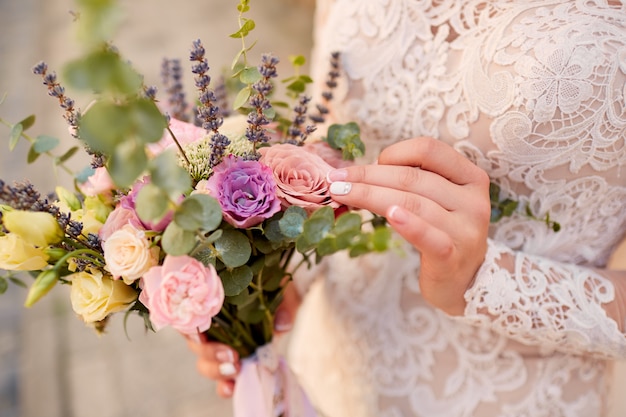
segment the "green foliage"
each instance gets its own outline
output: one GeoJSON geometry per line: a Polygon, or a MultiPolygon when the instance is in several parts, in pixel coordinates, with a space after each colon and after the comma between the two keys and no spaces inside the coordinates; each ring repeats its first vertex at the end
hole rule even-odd
{"type": "Polygon", "coordinates": [[[343,159],[352,161],[356,158],[363,156],[365,152],[365,147],[360,138],[360,127],[354,122],[350,122],[345,124],[334,124],[329,127],[327,135],[325,139],[328,144],[334,149],[341,150],[343,159]]]}
{"type": "MultiPolygon", "coordinates": [[[[497,184],[491,181],[489,191],[491,206],[491,216],[490,221],[494,223],[506,217],[512,216],[517,210],[519,206],[519,202],[515,200],[508,198],[501,199],[501,187],[497,184]]],[[[522,214],[531,219],[540,221],[546,224],[546,226],[556,232],[560,231],[561,225],[557,222],[551,219],[549,211],[547,212],[543,218],[538,218],[532,211],[530,207],[526,205],[523,210],[522,214]]]]}
{"type": "Polygon", "coordinates": [[[167,227],[162,235],[161,244],[164,251],[168,254],[174,256],[180,256],[189,254],[193,250],[197,243],[196,240],[196,236],[194,232],[185,230],[175,222],[171,222],[167,227]]]}

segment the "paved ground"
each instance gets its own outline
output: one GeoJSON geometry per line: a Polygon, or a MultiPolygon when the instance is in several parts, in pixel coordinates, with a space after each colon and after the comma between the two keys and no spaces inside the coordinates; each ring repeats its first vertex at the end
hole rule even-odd
{"type": "MultiPolygon", "coordinates": [[[[145,334],[139,320],[131,317],[128,328],[130,341],[123,332],[121,317],[114,317],[108,334],[100,338],[75,318],[70,308],[65,287],[55,289],[49,298],[27,311],[20,307],[26,291],[15,286],[0,298],[0,417],[225,417],[230,415],[230,403],[215,397],[212,383],[196,374],[194,359],[177,333],[165,331],[157,334],[145,334]]],[[[77,52],[68,11],[74,6],[71,0],[0,0],[0,94],[9,93],[0,109],[0,117],[14,122],[33,112],[40,118],[32,133],[52,133],[60,137],[67,137],[60,111],[46,95],[38,80],[30,72],[31,66],[43,58],[55,69],[77,52]]],[[[159,64],[164,57],[186,59],[192,40],[201,37],[214,60],[210,65],[217,67],[228,64],[238,46],[223,35],[232,31],[236,24],[233,0],[179,0],[175,2],[162,0],[124,0],[129,23],[120,30],[117,45],[145,76],[148,84],[159,84],[159,64]]],[[[263,0],[252,4],[253,8],[263,6],[253,16],[264,33],[256,48],[259,53],[272,51],[285,58],[287,54],[302,53],[309,49],[310,8],[295,4],[296,0],[263,0]],[[288,6],[286,17],[278,8],[288,6]]],[[[10,181],[29,178],[42,190],[51,190],[57,180],[46,160],[25,168],[26,146],[20,146],[11,154],[1,140],[7,136],[4,128],[0,126],[0,178],[10,181]]],[[[613,417],[626,416],[626,399],[619,399],[613,417]]],[[[626,268],[626,246],[616,261],[626,268]]],[[[626,371],[619,371],[620,386],[626,386],[626,371]]]]}
{"type": "MultiPolygon", "coordinates": [[[[68,287],[55,288],[50,297],[28,310],[21,307],[26,292],[22,288],[14,287],[0,298],[0,417],[223,417],[231,415],[229,402],[215,397],[213,383],[196,374],[194,357],[189,353],[181,336],[171,331],[145,334],[140,320],[135,316],[129,320],[129,341],[123,332],[122,317],[114,317],[108,334],[100,338],[75,317],[69,305],[68,287]]],[[[60,111],[31,72],[31,66],[43,59],[54,69],[60,69],[64,61],[78,54],[69,12],[75,2],[68,0],[0,0],[0,98],[6,91],[7,97],[0,107],[0,117],[15,123],[34,111],[39,120],[32,130],[33,134],[50,133],[63,139],[68,136],[60,111]]],[[[120,0],[128,12],[127,24],[120,29],[116,46],[145,75],[147,84],[159,85],[160,62],[164,58],[180,58],[185,64],[192,41],[200,37],[207,48],[211,67],[216,69],[229,64],[240,44],[226,36],[237,29],[236,1],[214,0],[120,0]]],[[[252,3],[251,17],[257,22],[258,41],[253,58],[263,52],[274,52],[287,63],[287,55],[309,52],[311,8],[292,0],[264,0],[252,3]]],[[[8,182],[29,178],[44,192],[51,191],[56,181],[48,162],[43,160],[32,166],[25,167],[26,146],[19,146],[12,154],[7,151],[8,130],[0,125],[0,177],[8,182]]],[[[67,185],[70,179],[60,176],[58,180],[67,185]]],[[[80,95],[72,95],[85,107],[80,95]]]]}

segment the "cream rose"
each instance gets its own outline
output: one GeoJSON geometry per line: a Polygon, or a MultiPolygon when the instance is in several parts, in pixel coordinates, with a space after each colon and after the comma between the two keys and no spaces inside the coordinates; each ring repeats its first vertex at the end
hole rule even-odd
{"type": "Polygon", "coordinates": [[[98,271],[85,271],[72,274],[68,278],[71,282],[70,298],[73,310],[87,323],[97,322],[102,320],[112,313],[125,310],[129,304],[136,300],[137,296],[137,292],[132,288],[118,280],[114,280],[98,271]]]}
{"type": "Polygon", "coordinates": [[[152,246],[152,242],[147,238],[144,231],[136,229],[131,224],[126,224],[109,236],[103,245],[104,255],[108,271],[112,274],[114,278],[122,278],[126,284],[130,284],[134,281],[140,278],[153,266],[157,265],[159,250],[157,246],[152,246]]]}
{"type": "Polygon", "coordinates": [[[28,243],[18,235],[11,233],[0,237],[0,269],[17,271],[16,270],[28,271],[41,270],[47,265],[48,256],[42,248],[38,248],[28,243]]]}
{"type": "Polygon", "coordinates": [[[259,150],[261,154],[260,162],[270,167],[273,172],[277,187],[277,195],[285,208],[292,205],[301,207],[310,212],[327,205],[336,208],[341,205],[331,199],[328,185],[325,174],[334,168],[324,161],[321,157],[298,146],[287,144],[280,144],[262,148],[259,150]]]}

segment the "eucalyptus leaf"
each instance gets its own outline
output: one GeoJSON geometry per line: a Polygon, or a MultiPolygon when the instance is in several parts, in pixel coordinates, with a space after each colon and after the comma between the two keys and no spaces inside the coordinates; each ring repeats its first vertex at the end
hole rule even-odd
{"type": "Polygon", "coordinates": [[[257,296],[253,301],[240,308],[237,313],[237,317],[244,322],[250,324],[257,324],[262,322],[266,316],[264,308],[262,309],[257,296]]]}
{"type": "Polygon", "coordinates": [[[251,19],[247,19],[243,18],[244,23],[243,24],[238,31],[233,33],[229,35],[231,38],[241,38],[246,37],[249,33],[251,31],[255,28],[255,22],[251,19]]]}
{"type": "Polygon", "coordinates": [[[25,131],[34,125],[36,119],[35,115],[29,115],[18,123],[18,124],[22,125],[23,132],[24,131],[25,131]]]}
{"type": "Polygon", "coordinates": [[[271,220],[266,223],[264,230],[264,234],[269,241],[278,244],[284,242],[287,238],[281,231],[279,220],[271,220]]]}
{"type": "Polygon", "coordinates": [[[342,150],[342,155],[345,160],[353,160],[357,157],[364,155],[365,150],[365,146],[360,137],[360,127],[354,122],[350,122],[346,124],[334,124],[329,127],[326,140],[332,148],[342,150]]]}
{"type": "Polygon", "coordinates": [[[33,145],[30,146],[27,156],[27,163],[29,164],[33,163],[38,159],[41,154],[36,151],[33,145]]]}
{"type": "Polygon", "coordinates": [[[63,163],[70,159],[70,158],[78,152],[80,148],[76,146],[69,148],[63,155],[62,155],[56,159],[57,164],[58,163],[63,163]]]}
{"type": "Polygon", "coordinates": [[[326,256],[332,254],[336,252],[340,249],[338,246],[336,238],[332,236],[328,236],[323,239],[317,244],[316,251],[317,255],[322,256],[326,256]]]}
{"type": "Polygon", "coordinates": [[[304,65],[306,62],[306,58],[302,55],[292,55],[288,57],[293,66],[299,67],[304,65]]]}
{"type": "Polygon", "coordinates": [[[87,179],[95,173],[95,169],[89,165],[87,165],[80,171],[76,174],[75,178],[78,183],[81,184],[87,181],[87,179]]]}
{"type": "Polygon", "coordinates": [[[33,145],[34,151],[41,154],[49,151],[55,148],[61,142],[57,138],[45,135],[40,135],[35,138],[33,145]]]}
{"type": "Polygon", "coordinates": [[[9,276],[9,281],[10,281],[14,284],[19,286],[23,288],[28,288],[27,284],[26,284],[20,279],[13,276],[9,276]]]}
{"type": "Polygon", "coordinates": [[[128,138],[132,131],[130,121],[127,114],[128,109],[124,106],[107,101],[98,101],[90,107],[80,119],[79,126],[81,137],[89,146],[92,150],[108,154],[112,154],[115,150],[117,145],[124,142],[128,138]]]}
{"type": "Polygon", "coordinates": [[[216,240],[214,244],[219,257],[228,268],[235,268],[246,264],[250,258],[251,254],[251,245],[246,235],[236,230],[229,229],[231,230],[225,230],[220,238],[216,240]]]}
{"type": "Polygon", "coordinates": [[[161,243],[164,251],[169,255],[176,256],[187,255],[192,251],[196,244],[195,234],[192,232],[186,231],[173,222],[171,222],[164,231],[161,243]]]}
{"type": "Polygon", "coordinates": [[[242,307],[252,302],[257,298],[257,294],[251,294],[248,288],[243,289],[237,296],[227,297],[226,301],[229,304],[235,305],[239,307],[242,307]]]}
{"type": "Polygon", "coordinates": [[[253,279],[253,274],[251,269],[248,265],[244,265],[230,270],[225,270],[220,272],[220,276],[224,288],[225,296],[236,296],[249,286],[253,279]]]}
{"type": "Polygon", "coordinates": [[[99,49],[95,50],[86,56],[68,63],[64,69],[64,76],[72,86],[78,89],[86,89],[101,92],[119,93],[125,95],[129,95],[137,93],[140,89],[142,84],[142,77],[133,69],[129,63],[121,59],[119,54],[109,49],[99,49]]]}
{"type": "Polygon", "coordinates": [[[204,265],[207,266],[211,265],[215,266],[216,262],[216,259],[212,250],[208,247],[201,247],[195,249],[192,254],[193,258],[199,261],[204,265]]]}
{"type": "Polygon", "coordinates": [[[307,215],[306,211],[302,208],[297,206],[289,206],[282,217],[279,222],[280,230],[282,234],[289,238],[295,239],[303,232],[304,224],[307,219],[307,215]]]}
{"type": "Polygon", "coordinates": [[[239,76],[240,81],[245,84],[252,84],[257,82],[261,80],[262,76],[259,71],[256,67],[245,67],[241,72],[239,76]]]}
{"type": "Polygon", "coordinates": [[[315,211],[304,223],[302,233],[311,244],[316,244],[322,240],[331,230],[334,224],[334,212],[332,208],[328,206],[322,208],[315,211]]]}
{"type": "Polygon", "coordinates": [[[152,100],[142,98],[134,101],[129,104],[129,111],[128,116],[131,121],[135,135],[140,139],[142,143],[151,143],[159,141],[162,138],[164,130],[168,124],[167,120],[152,100]]]}
{"type": "Polygon", "coordinates": [[[214,198],[204,194],[194,194],[184,200],[176,216],[183,215],[187,218],[182,222],[187,222],[187,227],[183,226],[176,217],[176,220],[182,228],[190,227],[186,230],[191,230],[200,229],[206,232],[213,231],[221,224],[222,218],[222,213],[220,203],[214,198]]]}
{"type": "Polygon", "coordinates": [[[153,184],[148,183],[139,190],[136,199],[136,212],[141,220],[147,222],[157,222],[163,218],[167,211],[168,207],[168,201],[167,197],[162,190],[153,184]]]}
{"type": "Polygon", "coordinates": [[[12,126],[10,134],[9,147],[9,151],[13,151],[19,140],[23,131],[23,126],[19,123],[12,126]]]}
{"type": "Polygon", "coordinates": [[[145,149],[134,141],[130,140],[120,144],[115,148],[108,161],[108,171],[115,184],[121,187],[128,187],[133,184],[136,180],[144,171],[147,165],[148,161],[145,149]]]}
{"type": "Polygon", "coordinates": [[[150,162],[149,166],[151,179],[152,183],[162,189],[173,200],[177,199],[191,187],[191,179],[187,171],[178,164],[178,158],[173,150],[166,150],[160,154],[150,162]]]}
{"type": "Polygon", "coordinates": [[[348,232],[360,232],[361,228],[362,219],[360,215],[356,213],[346,212],[338,217],[335,224],[333,231],[336,234],[340,234],[348,232]]]}
{"type": "Polygon", "coordinates": [[[251,89],[248,87],[244,87],[246,88],[241,89],[237,95],[233,103],[233,109],[238,109],[244,106],[247,102],[250,97],[251,93],[251,89]]]}
{"type": "Polygon", "coordinates": [[[8,287],[8,282],[5,278],[0,276],[0,294],[4,294],[7,291],[8,287]]]}
{"type": "Polygon", "coordinates": [[[391,229],[384,227],[374,229],[372,236],[372,242],[373,250],[380,252],[386,251],[389,247],[389,242],[391,238],[392,234],[391,233],[391,229]]]}

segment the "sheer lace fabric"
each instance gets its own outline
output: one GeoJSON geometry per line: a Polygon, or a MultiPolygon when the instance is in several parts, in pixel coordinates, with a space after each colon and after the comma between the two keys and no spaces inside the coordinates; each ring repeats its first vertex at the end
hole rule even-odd
{"type": "Polygon", "coordinates": [[[464,317],[452,318],[429,307],[418,294],[419,257],[406,247],[406,255],[375,255],[353,260],[336,256],[326,266],[323,279],[315,281],[308,290],[291,339],[290,361],[323,416],[419,417],[605,416],[611,358],[626,358],[623,312],[616,303],[626,292],[623,282],[612,282],[601,269],[626,232],[626,130],[626,5],[602,0],[555,1],[389,0],[318,0],[318,19],[316,80],[324,78],[328,53],[340,50],[345,73],[332,108],[339,121],[357,121],[361,126],[370,158],[395,141],[426,134],[447,142],[485,169],[508,194],[526,204],[538,219],[548,215],[562,226],[557,234],[541,222],[516,213],[492,226],[487,257],[466,297],[467,306],[464,317]]]}

